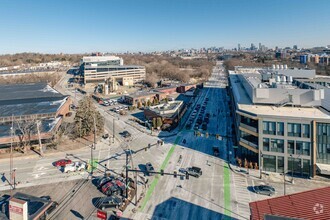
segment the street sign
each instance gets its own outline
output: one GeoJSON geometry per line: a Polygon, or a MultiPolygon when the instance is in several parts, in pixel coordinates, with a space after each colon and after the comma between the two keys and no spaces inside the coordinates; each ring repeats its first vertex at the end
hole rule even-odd
{"type": "Polygon", "coordinates": [[[106,220],[107,218],[107,213],[103,211],[99,210],[97,210],[97,218],[101,219],[102,220],[106,220]]]}

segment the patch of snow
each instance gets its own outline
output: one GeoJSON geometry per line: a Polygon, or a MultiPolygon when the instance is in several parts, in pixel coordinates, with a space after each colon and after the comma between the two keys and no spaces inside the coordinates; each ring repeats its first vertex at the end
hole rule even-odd
{"type": "Polygon", "coordinates": [[[43,92],[47,92],[58,93],[56,94],[60,93],[48,85],[41,90],[39,90],[43,92]]]}

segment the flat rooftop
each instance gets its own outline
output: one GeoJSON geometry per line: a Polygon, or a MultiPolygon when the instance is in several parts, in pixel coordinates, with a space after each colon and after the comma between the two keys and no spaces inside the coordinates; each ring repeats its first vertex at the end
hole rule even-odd
{"type": "Polygon", "coordinates": [[[14,194],[14,196],[10,199],[17,199],[25,201],[28,203],[28,219],[33,219],[37,218],[50,207],[52,202],[41,198],[26,194],[18,192],[14,194]]]}
{"type": "Polygon", "coordinates": [[[240,82],[239,75],[233,74],[228,75],[230,78],[232,89],[237,106],[239,111],[257,116],[273,116],[282,117],[305,118],[329,119],[330,119],[330,113],[323,109],[310,107],[311,108],[285,107],[278,107],[271,105],[256,105],[252,103],[252,101],[246,92],[243,86],[240,82]]]}
{"type": "Polygon", "coordinates": [[[45,83],[36,83],[32,84],[26,84],[4,85],[0,85],[0,118],[14,116],[32,115],[45,114],[55,114],[62,105],[67,101],[68,97],[63,95],[45,83]]]}
{"type": "Polygon", "coordinates": [[[60,93],[45,83],[27,83],[29,84],[24,84],[4,85],[0,85],[0,105],[3,104],[20,104],[26,100],[29,102],[32,100],[36,101],[43,100],[59,100],[65,97],[60,93]]]}

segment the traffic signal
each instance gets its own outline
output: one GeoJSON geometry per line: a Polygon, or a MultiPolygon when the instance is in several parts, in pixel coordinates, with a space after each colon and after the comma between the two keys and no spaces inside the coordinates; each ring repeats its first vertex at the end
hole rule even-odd
{"type": "Polygon", "coordinates": [[[162,169],[160,171],[162,177],[164,174],[164,170],[162,169]]]}
{"type": "Polygon", "coordinates": [[[165,144],[163,143],[165,142],[161,140],[161,145],[165,144]]]}
{"type": "Polygon", "coordinates": [[[187,171],[185,174],[186,179],[189,179],[189,173],[187,171]]]}
{"type": "Polygon", "coordinates": [[[174,178],[177,178],[177,171],[174,171],[174,178]]]}
{"type": "Polygon", "coordinates": [[[148,146],[149,150],[151,148],[151,144],[149,142],[148,146]]]}
{"type": "Polygon", "coordinates": [[[145,151],[147,151],[147,148],[145,148],[145,151]]]}

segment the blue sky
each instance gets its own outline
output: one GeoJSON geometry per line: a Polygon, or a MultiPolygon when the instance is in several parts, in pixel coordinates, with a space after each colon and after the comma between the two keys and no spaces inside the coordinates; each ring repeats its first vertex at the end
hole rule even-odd
{"type": "Polygon", "coordinates": [[[248,46],[252,43],[258,45],[259,41],[269,47],[281,46],[292,46],[296,44],[300,47],[325,46],[330,44],[330,12],[330,0],[324,0],[88,0],[0,0],[0,54],[21,52],[64,53],[79,53],[97,51],[106,52],[147,51],[218,46],[233,48],[239,43],[243,46],[248,46]]]}

